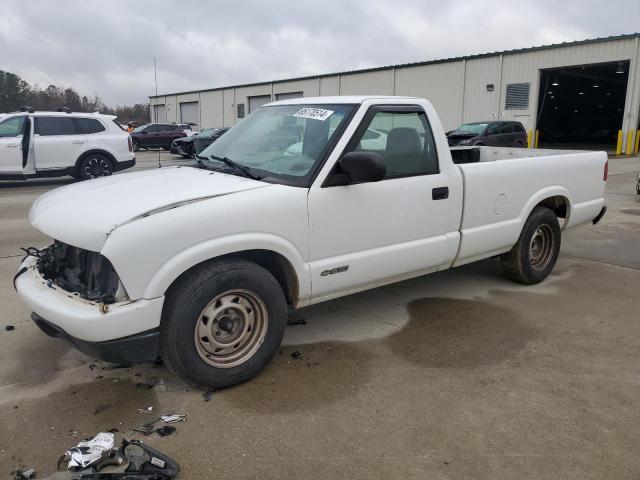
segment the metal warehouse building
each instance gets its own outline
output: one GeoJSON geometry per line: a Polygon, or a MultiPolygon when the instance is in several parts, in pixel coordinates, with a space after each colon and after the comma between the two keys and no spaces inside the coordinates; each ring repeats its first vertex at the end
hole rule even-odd
{"type": "Polygon", "coordinates": [[[194,122],[202,128],[231,126],[259,107],[271,101],[297,97],[368,94],[416,96],[428,98],[439,113],[445,129],[449,130],[464,122],[494,120],[514,120],[522,122],[529,133],[531,146],[572,146],[604,148],[622,153],[638,152],[640,138],[639,125],[640,97],[640,33],[515,50],[345,72],[169,94],[150,97],[152,122],[194,122]]]}

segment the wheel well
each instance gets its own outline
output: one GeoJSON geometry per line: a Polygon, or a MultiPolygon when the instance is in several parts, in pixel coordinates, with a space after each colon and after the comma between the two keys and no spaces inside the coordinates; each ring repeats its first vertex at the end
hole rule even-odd
{"type": "Polygon", "coordinates": [[[569,201],[566,197],[562,196],[552,196],[554,197],[549,197],[539,202],[536,206],[540,206],[548,208],[554,212],[557,217],[563,219],[565,224],[568,219],[568,216],[570,212],[570,206],[569,201]]]}
{"type": "Polygon", "coordinates": [[[115,167],[117,163],[115,157],[107,151],[99,149],[93,149],[85,152],[78,158],[75,164],[76,171],[78,170],[82,161],[88,156],[92,154],[100,154],[106,157],[112,163],[112,167],[116,168],[115,167]]]}
{"type": "Polygon", "coordinates": [[[208,262],[221,260],[227,258],[238,258],[248,260],[261,266],[271,273],[276,279],[280,285],[285,295],[286,300],[289,305],[295,307],[298,301],[299,287],[297,276],[293,267],[289,261],[282,255],[274,251],[257,249],[236,252],[212,258],[193,266],[174,280],[167,290],[168,291],[188,272],[208,262]]]}

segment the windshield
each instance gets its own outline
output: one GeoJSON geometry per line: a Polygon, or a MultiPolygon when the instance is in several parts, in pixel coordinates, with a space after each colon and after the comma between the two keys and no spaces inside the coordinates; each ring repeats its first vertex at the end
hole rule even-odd
{"type": "Polygon", "coordinates": [[[468,133],[477,135],[481,135],[484,131],[488,124],[486,123],[475,123],[473,124],[464,124],[458,127],[455,131],[458,133],[468,133]]]}
{"type": "Polygon", "coordinates": [[[215,142],[200,153],[207,167],[225,167],[222,163],[210,157],[227,158],[240,165],[252,169],[256,175],[285,183],[303,185],[312,174],[327,150],[331,141],[345,123],[345,119],[355,106],[346,104],[333,104],[311,105],[297,104],[265,107],[260,108],[228,131],[215,142]]]}
{"type": "Polygon", "coordinates": [[[145,124],[135,128],[133,131],[134,132],[140,132],[144,130],[146,128],[152,124],[145,124]]]}

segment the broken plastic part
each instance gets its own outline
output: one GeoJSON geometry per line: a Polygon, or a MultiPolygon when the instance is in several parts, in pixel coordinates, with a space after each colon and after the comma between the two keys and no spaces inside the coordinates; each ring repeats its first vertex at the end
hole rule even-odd
{"type": "Polygon", "coordinates": [[[23,470],[18,470],[15,472],[15,476],[16,480],[30,480],[34,478],[36,472],[34,468],[31,468],[23,470]]]}
{"type": "Polygon", "coordinates": [[[67,451],[67,455],[69,456],[68,469],[85,468],[100,461],[104,457],[109,455],[113,447],[114,441],[114,434],[107,432],[101,432],[92,439],[81,442],[67,451]]]}

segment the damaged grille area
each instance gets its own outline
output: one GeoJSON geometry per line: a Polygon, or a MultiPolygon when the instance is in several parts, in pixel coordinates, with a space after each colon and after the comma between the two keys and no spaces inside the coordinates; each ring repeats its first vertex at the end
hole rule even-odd
{"type": "Polygon", "coordinates": [[[78,294],[82,299],[101,302],[107,304],[114,303],[119,286],[119,279],[110,261],[101,254],[72,246],[55,240],[55,243],[44,249],[31,254],[38,258],[36,265],[39,272],[44,278],[68,292],[78,294]]]}

